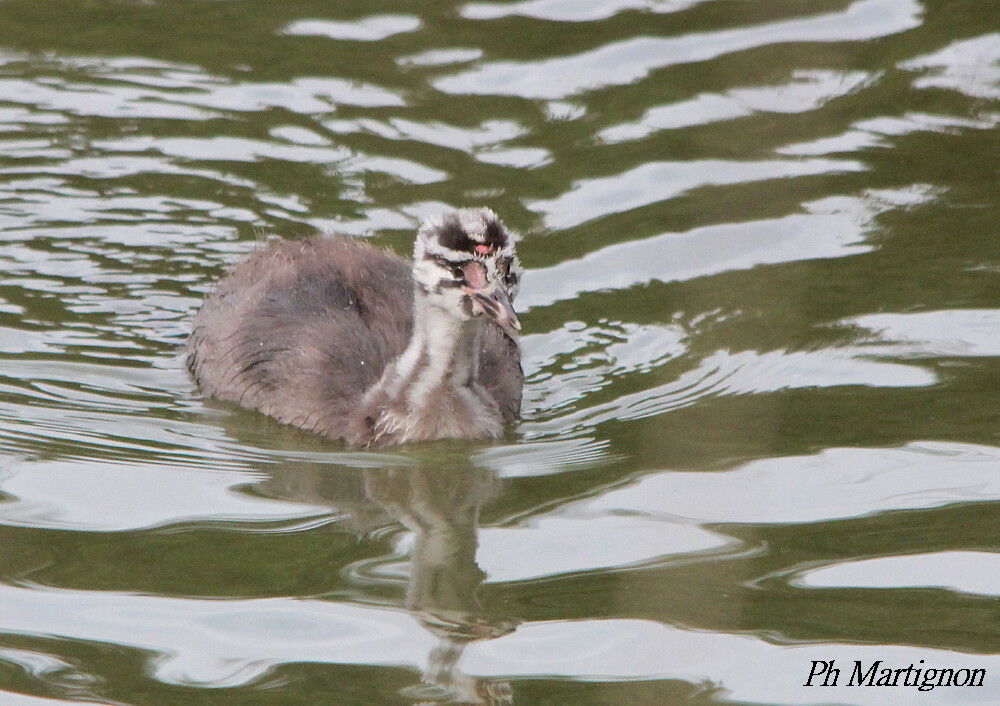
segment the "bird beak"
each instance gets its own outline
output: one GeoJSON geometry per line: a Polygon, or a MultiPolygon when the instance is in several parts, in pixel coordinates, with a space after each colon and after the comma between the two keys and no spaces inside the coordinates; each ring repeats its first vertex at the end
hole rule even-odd
{"type": "Polygon", "coordinates": [[[464,287],[464,292],[469,295],[472,301],[474,313],[482,313],[494,320],[509,337],[516,342],[518,339],[521,326],[507,293],[502,287],[497,287],[491,290],[481,289],[475,289],[464,287]]]}

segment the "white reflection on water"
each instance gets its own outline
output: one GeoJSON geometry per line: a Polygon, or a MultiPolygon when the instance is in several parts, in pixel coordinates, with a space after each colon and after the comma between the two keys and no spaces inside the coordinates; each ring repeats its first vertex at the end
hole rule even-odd
{"type": "Polygon", "coordinates": [[[1000,33],[992,33],[969,39],[959,40],[932,54],[899,62],[898,67],[910,71],[924,71],[924,75],[914,79],[913,84],[915,88],[939,88],[957,91],[973,98],[1000,99],[1000,33]]]}
{"type": "MultiPolygon", "coordinates": [[[[491,581],[513,581],[655,561],[661,566],[689,555],[739,547],[728,537],[698,526],[703,523],[797,523],[836,520],[895,510],[929,508],[960,502],[1000,500],[1000,448],[924,442],[897,449],[828,449],[816,455],[755,460],[724,472],[690,472],[668,471],[645,475],[631,485],[606,490],[597,496],[565,504],[552,511],[527,518],[511,526],[481,529],[477,560],[491,581]]],[[[920,575],[920,557],[913,557],[911,573],[902,572],[896,577],[920,575]]],[[[929,575],[943,576],[937,561],[928,566],[929,575]]],[[[843,575],[866,577],[864,568],[843,575]]],[[[898,582],[885,585],[910,585],[904,577],[898,582]]],[[[860,585],[877,585],[862,577],[860,585]]]]}
{"type": "Polygon", "coordinates": [[[94,146],[112,152],[145,152],[153,150],[164,155],[199,161],[236,161],[255,162],[266,159],[334,165],[342,173],[373,171],[387,173],[412,183],[426,184],[446,179],[447,173],[412,161],[399,158],[358,154],[344,147],[327,147],[218,136],[210,138],[168,138],[138,137],[94,142],[94,146]]]}
{"type": "Polygon", "coordinates": [[[72,664],[59,657],[42,652],[8,647],[0,647],[0,661],[17,665],[26,672],[34,677],[44,679],[47,675],[60,672],[74,671],[72,664]]]}
{"type": "Polygon", "coordinates": [[[878,337],[878,341],[871,344],[872,353],[902,357],[917,358],[946,356],[951,357],[1000,356],[1000,309],[956,309],[913,313],[886,313],[865,315],[843,320],[837,323],[857,326],[869,329],[878,337]]]}
{"type": "Polygon", "coordinates": [[[672,198],[699,187],[728,185],[830,173],[863,171],[866,167],[859,162],[848,160],[809,159],[805,160],[735,161],[723,160],[698,160],[686,162],[648,162],[620,174],[577,181],[567,192],[551,200],[537,200],[526,203],[530,209],[542,214],[547,227],[558,229],[570,228],[600,217],[623,212],[672,198]]]}
{"type": "Polygon", "coordinates": [[[102,702],[79,700],[75,697],[70,700],[65,700],[33,696],[1,690],[0,691],[0,701],[6,706],[99,706],[107,702],[102,702]]]}
{"type": "Polygon", "coordinates": [[[885,138],[924,131],[933,132],[954,133],[961,129],[990,129],[1000,123],[1000,113],[988,113],[976,118],[966,118],[955,116],[938,115],[909,111],[899,116],[885,116],[855,121],[850,129],[840,134],[788,145],[778,148],[776,153],[803,156],[820,156],[839,153],[855,153],[860,150],[872,147],[889,148],[892,144],[885,138]]]}
{"type": "Polygon", "coordinates": [[[105,155],[98,157],[78,157],[50,165],[36,165],[11,167],[5,170],[7,174],[80,176],[104,179],[111,179],[126,176],[152,174],[181,175],[198,177],[241,185],[251,185],[251,182],[235,180],[221,173],[179,165],[170,160],[147,156],[117,155],[105,155]]]}
{"type": "Polygon", "coordinates": [[[433,49],[407,56],[399,57],[395,60],[398,65],[403,66],[431,66],[431,67],[470,62],[481,57],[483,53],[481,49],[475,48],[444,48],[440,49],[433,49]]]}
{"type": "Polygon", "coordinates": [[[701,360],[696,368],[678,376],[675,380],[549,419],[523,422],[519,429],[528,439],[575,434],[606,422],[639,420],[688,407],[712,396],[770,392],[787,389],[857,385],[881,387],[915,387],[931,385],[938,380],[934,373],[916,366],[869,360],[862,357],[863,349],[829,348],[812,351],[733,352],[726,350],[717,351],[701,360]]]}
{"type": "Polygon", "coordinates": [[[496,471],[500,477],[532,476],[565,471],[569,469],[580,470],[605,464],[612,458],[606,450],[610,442],[586,437],[578,437],[570,439],[539,442],[523,442],[502,446],[490,446],[476,453],[473,457],[475,465],[496,471]]]}
{"type": "Polygon", "coordinates": [[[26,125],[55,125],[67,123],[69,119],[62,114],[37,111],[32,111],[19,107],[0,107],[0,129],[5,132],[14,131],[20,131],[26,125]]]}
{"type": "Polygon", "coordinates": [[[49,110],[65,111],[73,114],[106,117],[151,118],[185,120],[207,120],[218,116],[217,112],[193,106],[164,101],[156,91],[124,85],[116,86],[113,90],[105,89],[97,91],[93,85],[67,83],[60,86],[40,84],[36,82],[12,78],[1,78],[0,83],[0,94],[7,96],[16,96],[18,101],[49,110]]]}
{"type": "Polygon", "coordinates": [[[272,137],[296,144],[301,145],[325,146],[331,144],[328,139],[311,130],[299,126],[289,125],[281,125],[268,130],[268,134],[272,137]]]}
{"type": "MultiPolygon", "coordinates": [[[[325,601],[284,598],[214,601],[97,592],[0,586],[0,629],[9,633],[40,634],[130,646],[156,653],[149,667],[154,677],[166,683],[219,687],[247,684],[279,665],[301,662],[419,667],[433,648],[434,638],[404,612],[325,601]]],[[[924,660],[927,665],[985,667],[990,673],[1000,669],[1000,657],[889,645],[873,646],[832,644],[791,646],[776,645],[750,635],[690,631],[645,620],[599,619],[529,623],[502,638],[468,645],[459,668],[469,675],[511,678],[543,675],[595,680],[669,678],[712,683],[728,690],[734,699],[759,703],[803,704],[824,703],[850,695],[852,704],[913,704],[913,690],[806,689],[801,687],[813,659],[836,659],[850,666],[856,658],[867,663],[879,659],[898,667],[924,660]]],[[[964,703],[983,694],[974,690],[948,689],[920,694],[920,703],[964,703]]]]}
{"type": "Polygon", "coordinates": [[[336,77],[300,77],[281,83],[239,82],[209,74],[199,68],[125,57],[109,58],[46,57],[53,70],[80,70],[94,78],[92,82],[81,81],[74,73],[74,80],[54,76],[44,82],[5,77],[0,79],[0,95],[13,97],[16,102],[47,110],[63,111],[71,114],[112,118],[146,118],[188,120],[205,120],[221,117],[220,111],[257,111],[279,108],[300,114],[324,114],[333,111],[338,104],[371,107],[404,105],[403,98],[391,90],[370,84],[336,77]]]}
{"type": "Polygon", "coordinates": [[[222,687],[248,683],[278,664],[297,662],[420,666],[435,640],[406,613],[317,600],[285,598],[216,601],[143,596],[120,593],[1,586],[0,591],[0,630],[7,633],[42,634],[131,646],[160,653],[151,666],[154,677],[168,683],[222,687]]]}
{"type": "Polygon", "coordinates": [[[889,556],[835,564],[805,571],[792,580],[793,585],[815,588],[863,587],[868,588],[942,588],[957,592],[1000,597],[1000,553],[965,551],[947,551],[904,556],[889,556]]]}
{"type": "Polygon", "coordinates": [[[482,148],[498,149],[503,143],[525,134],[526,130],[522,125],[510,120],[486,120],[473,127],[466,127],[435,121],[426,122],[399,118],[382,121],[371,118],[348,119],[332,119],[324,121],[323,126],[334,133],[345,134],[361,132],[373,134],[386,139],[423,142],[427,144],[471,153],[482,148]]]}
{"type": "Polygon", "coordinates": [[[336,40],[377,41],[397,34],[414,31],[420,27],[421,23],[418,17],[410,15],[374,15],[351,21],[338,21],[315,19],[296,20],[282,30],[283,34],[298,36],[321,36],[336,40]]]}
{"type": "MultiPolygon", "coordinates": [[[[633,566],[655,560],[657,568],[676,562],[715,556],[726,550],[742,551],[741,543],[727,536],[675,519],[617,512],[595,512],[584,502],[541,515],[534,515],[509,526],[479,528],[476,532],[477,549],[475,559],[477,565],[485,574],[486,583],[513,582],[633,566]]],[[[415,535],[408,532],[395,537],[394,549],[400,556],[414,553],[415,535]]],[[[416,569],[397,562],[378,566],[379,575],[411,576],[416,569]]]]}
{"type": "Polygon", "coordinates": [[[988,675],[1000,670],[1000,655],[971,655],[943,650],[890,645],[870,646],[829,643],[797,646],[776,645],[750,635],[689,631],[644,620],[593,620],[535,623],[521,626],[517,632],[497,640],[470,645],[460,666],[465,673],[491,677],[533,677],[541,674],[583,679],[635,679],[672,678],[724,688],[729,698],[742,703],[783,704],[796,705],[842,703],[877,706],[980,703],[991,693],[980,689],[939,689],[929,692],[917,692],[914,688],[870,689],[845,686],[855,659],[868,664],[882,659],[886,666],[902,667],[925,660],[926,666],[986,668],[988,675]],[[836,659],[846,670],[839,687],[803,688],[812,660],[836,659]]]}
{"type": "Polygon", "coordinates": [[[865,225],[873,215],[871,202],[861,198],[833,197],[802,205],[808,213],[741,223],[728,223],[699,227],[683,233],[666,233],[649,238],[622,242],[592,250],[579,259],[567,260],[549,267],[533,269],[525,278],[518,299],[518,309],[529,309],[576,297],[583,292],[625,288],[655,281],[663,282],[680,281],[728,271],[749,269],[759,265],[860,254],[872,248],[863,241],[865,225]]]}
{"type": "MultiPolygon", "coordinates": [[[[66,187],[57,179],[17,179],[0,186],[0,197],[9,196],[16,199],[16,204],[0,210],[0,224],[16,226],[51,224],[83,224],[101,221],[111,227],[118,223],[144,225],[182,221],[193,211],[222,214],[225,207],[220,203],[200,199],[168,198],[161,196],[140,196],[133,194],[100,193],[66,187]]],[[[86,277],[100,270],[98,265],[68,254],[47,252],[44,256],[36,251],[32,255],[39,261],[44,257],[57,263],[71,259],[75,269],[65,268],[59,274],[86,277]]],[[[20,248],[15,251],[8,246],[0,246],[0,258],[10,257],[11,252],[22,255],[32,251],[28,248],[20,248]]],[[[230,209],[224,212],[231,218],[255,217],[251,212],[230,209]]],[[[152,239],[150,244],[167,245],[162,238],[152,239]]],[[[50,268],[54,266],[38,262],[40,268],[50,268]]],[[[26,239],[38,233],[32,229],[26,239]]]]}
{"type": "Polygon", "coordinates": [[[7,463],[0,468],[0,492],[11,497],[0,503],[0,524],[65,530],[118,531],[199,520],[269,521],[310,518],[329,514],[329,507],[262,498],[238,491],[237,486],[261,481],[263,475],[249,471],[215,470],[203,467],[172,467],[167,465],[119,464],[111,462],[38,462],[22,460],[7,463]]]}
{"type": "Polygon", "coordinates": [[[758,112],[795,113],[818,109],[833,99],[849,94],[874,81],[875,77],[869,73],[856,71],[844,73],[826,70],[796,70],[792,75],[792,80],[781,85],[749,87],[732,89],[722,94],[704,92],[693,98],[648,109],[638,121],[615,125],[604,129],[597,135],[605,142],[611,144],[642,138],[660,130],[672,129],[743,117],[758,112]]]}
{"type": "Polygon", "coordinates": [[[653,516],[679,517],[702,522],[775,523],[802,523],[857,517],[885,511],[938,507],[954,503],[1000,500],[1000,447],[938,442],[920,442],[889,449],[833,448],[808,456],[779,457],[756,460],[722,472],[689,472],[669,471],[646,475],[633,484],[582,502],[587,511],[644,513],[653,516]]]}
{"type": "Polygon", "coordinates": [[[571,407],[576,401],[612,384],[623,374],[648,372],[686,353],[684,329],[676,325],[656,326],[607,321],[591,326],[571,321],[552,331],[522,338],[522,358],[528,382],[522,407],[526,419],[540,413],[550,416],[571,407]]]}
{"type": "Polygon", "coordinates": [[[490,149],[479,151],[475,158],[481,162],[525,169],[540,167],[552,161],[549,151],[544,148],[535,148],[524,147],[520,148],[490,149]]]}
{"type": "MultiPolygon", "coordinates": [[[[99,676],[85,671],[71,661],[39,651],[6,647],[0,647],[0,665],[15,665],[34,680],[43,685],[46,691],[52,690],[56,691],[67,690],[72,691],[75,696],[85,697],[97,690],[103,680],[99,676]]],[[[27,696],[0,691],[0,702],[6,706],[16,704],[34,704],[40,706],[45,704],[92,703],[96,702],[68,701],[52,700],[27,696]]]]}
{"type": "Polygon", "coordinates": [[[584,504],[568,512],[534,517],[517,526],[481,529],[478,534],[479,544],[477,563],[486,573],[488,582],[516,581],[624,566],[657,559],[660,566],[668,563],[668,558],[678,558],[688,554],[699,554],[736,544],[733,540],[693,525],[644,516],[618,516],[612,513],[583,512],[580,508],[590,508],[584,504]]]}
{"type": "Polygon", "coordinates": [[[526,98],[563,98],[600,87],[627,84],[643,78],[655,69],[677,64],[710,60],[723,55],[766,45],[790,42],[821,42],[856,41],[894,34],[918,26],[922,6],[915,0],[859,0],[842,11],[774,22],[767,24],[666,38],[658,37],[640,37],[606,45],[574,56],[554,58],[533,62],[495,62],[434,81],[434,86],[445,93],[514,95],[526,98]]]}
{"type": "Polygon", "coordinates": [[[460,12],[464,18],[479,20],[486,20],[512,16],[521,16],[556,21],[579,22],[605,19],[624,11],[637,10],[658,13],[676,12],[710,0],[522,0],[518,2],[499,3],[485,2],[472,2],[461,7],[460,12]]]}
{"type": "Polygon", "coordinates": [[[91,143],[93,147],[110,152],[140,153],[154,151],[164,155],[200,161],[240,161],[253,162],[262,159],[271,159],[298,162],[335,163],[344,160],[351,152],[345,148],[332,148],[313,145],[291,145],[278,142],[219,136],[204,138],[167,138],[147,136],[105,140],[96,140],[91,143]]]}

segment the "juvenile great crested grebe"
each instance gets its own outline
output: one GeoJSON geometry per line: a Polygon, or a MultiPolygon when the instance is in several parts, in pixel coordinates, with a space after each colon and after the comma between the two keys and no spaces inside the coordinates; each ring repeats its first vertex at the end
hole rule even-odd
{"type": "Polygon", "coordinates": [[[346,237],[321,237],[300,241],[278,241],[256,251],[233,268],[206,299],[195,320],[188,346],[188,369],[206,394],[261,412],[283,422],[362,447],[447,438],[495,438],[519,413],[523,380],[517,336],[520,325],[511,305],[520,276],[512,238],[490,209],[464,209],[426,220],[417,231],[412,266],[393,254],[346,237]]]}

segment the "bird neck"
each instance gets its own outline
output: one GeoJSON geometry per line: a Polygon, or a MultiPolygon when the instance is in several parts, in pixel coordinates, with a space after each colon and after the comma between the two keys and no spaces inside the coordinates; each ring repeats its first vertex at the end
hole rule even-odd
{"type": "Polygon", "coordinates": [[[471,387],[477,378],[479,350],[482,323],[480,319],[463,320],[440,308],[429,304],[422,292],[416,292],[414,302],[414,323],[412,336],[407,347],[396,363],[397,391],[405,392],[410,408],[422,407],[435,391],[446,385],[455,388],[471,387]]]}

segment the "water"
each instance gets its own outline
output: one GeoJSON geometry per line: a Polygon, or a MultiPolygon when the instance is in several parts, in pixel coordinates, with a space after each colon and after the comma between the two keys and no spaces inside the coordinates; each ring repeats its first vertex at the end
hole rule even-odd
{"type": "Polygon", "coordinates": [[[1000,498],[1000,206],[1000,13],[985,0],[641,0],[388,3],[5,0],[0,6],[0,704],[491,704],[965,704],[1000,700],[998,502],[1000,498]],[[180,351],[194,310],[224,268],[269,232],[295,238],[333,229],[406,253],[417,218],[443,206],[491,205],[519,233],[526,272],[520,302],[527,381],[523,421],[500,444],[443,443],[371,453],[341,449],[200,396],[184,373],[180,351]],[[984,688],[844,687],[854,660],[901,668],[923,659],[925,667],[986,668],[984,688]],[[835,660],[844,673],[839,687],[804,687],[813,660],[835,660]]]}

